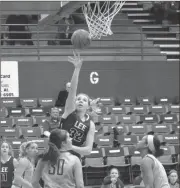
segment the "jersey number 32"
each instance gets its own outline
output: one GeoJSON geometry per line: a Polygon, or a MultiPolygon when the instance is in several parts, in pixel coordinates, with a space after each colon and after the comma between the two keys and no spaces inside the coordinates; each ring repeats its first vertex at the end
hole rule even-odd
{"type": "Polygon", "coordinates": [[[77,129],[73,128],[71,128],[70,131],[70,136],[73,140],[77,142],[81,142],[82,141],[82,137],[85,135],[83,133],[78,131],[77,129]]]}
{"type": "Polygon", "coordinates": [[[49,174],[54,175],[55,174],[59,175],[63,175],[64,160],[63,159],[59,159],[56,166],[52,165],[51,166],[49,170],[49,174]]]}

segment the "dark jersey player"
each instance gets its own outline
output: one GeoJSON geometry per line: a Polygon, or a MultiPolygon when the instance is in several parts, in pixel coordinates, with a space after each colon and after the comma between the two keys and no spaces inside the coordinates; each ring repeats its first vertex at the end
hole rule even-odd
{"type": "Polygon", "coordinates": [[[0,168],[1,170],[1,174],[0,179],[1,185],[0,187],[3,188],[11,188],[13,179],[14,177],[14,170],[17,165],[17,161],[16,159],[12,157],[12,149],[10,144],[4,141],[4,142],[1,143],[1,164],[0,168]]]}
{"type": "Polygon", "coordinates": [[[74,52],[74,58],[70,57],[68,59],[75,67],[71,82],[71,87],[69,91],[68,97],[66,101],[65,109],[61,119],[60,128],[61,128],[68,131],[72,140],[72,145],[71,150],[81,155],[88,155],[91,153],[93,145],[95,129],[95,126],[93,122],[87,112],[89,108],[90,102],[90,98],[85,94],[79,94],[76,96],[77,89],[80,70],[82,65],[82,59],[80,58],[80,54],[74,52]]]}

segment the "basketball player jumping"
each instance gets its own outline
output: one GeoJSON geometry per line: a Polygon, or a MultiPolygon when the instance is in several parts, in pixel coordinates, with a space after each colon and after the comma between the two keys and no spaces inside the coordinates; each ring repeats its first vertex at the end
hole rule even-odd
{"type": "Polygon", "coordinates": [[[69,91],[68,97],[66,101],[65,110],[62,116],[60,127],[61,128],[68,131],[72,140],[72,151],[81,155],[89,155],[91,152],[93,145],[94,138],[95,128],[94,122],[91,119],[87,112],[90,106],[90,99],[88,95],[81,93],[76,96],[80,70],[81,70],[82,62],[83,62],[81,58],[79,53],[77,51],[77,55],[74,51],[74,58],[70,57],[68,59],[75,67],[71,82],[71,87],[69,91]]]}
{"type": "MultiPolygon", "coordinates": [[[[92,149],[94,139],[95,127],[95,126],[89,114],[88,115],[88,110],[90,106],[90,99],[88,95],[81,93],[76,96],[80,70],[82,65],[82,60],[79,53],[74,51],[73,50],[74,56],[74,58],[70,57],[68,57],[68,61],[70,62],[74,65],[75,69],[71,80],[71,88],[70,86],[68,97],[66,101],[65,110],[62,116],[61,122],[60,124],[60,128],[68,131],[72,140],[72,145],[71,150],[81,155],[89,155],[92,149]]],[[[50,134],[50,132],[47,135],[47,130],[46,132],[46,136],[50,134]]]]}
{"type": "Polygon", "coordinates": [[[82,169],[81,163],[77,156],[74,155],[69,152],[68,151],[71,146],[72,142],[72,138],[70,138],[69,134],[67,131],[60,129],[54,129],[51,133],[49,139],[49,149],[46,153],[41,155],[36,168],[34,174],[32,181],[33,188],[41,188],[40,184],[39,183],[40,178],[42,178],[44,182],[44,187],[47,188],[84,188],[82,169]]]}
{"type": "Polygon", "coordinates": [[[160,143],[159,139],[155,136],[151,135],[146,135],[148,136],[144,136],[141,141],[138,142],[137,146],[137,150],[141,152],[140,153],[142,157],[141,172],[143,180],[144,183],[146,188],[170,188],[169,185],[167,175],[165,170],[163,166],[160,162],[156,157],[161,157],[159,156],[163,155],[163,149],[160,149],[160,143]]]}
{"type": "Polygon", "coordinates": [[[11,188],[13,179],[14,177],[14,171],[17,165],[17,160],[13,157],[12,148],[10,144],[5,141],[4,140],[1,144],[1,151],[0,155],[1,159],[1,180],[0,178],[1,182],[0,187],[3,188],[11,188]]]}
{"type": "Polygon", "coordinates": [[[34,165],[35,157],[36,157],[38,152],[37,147],[38,147],[37,144],[31,141],[27,142],[24,142],[20,147],[20,157],[19,162],[15,171],[14,175],[14,179],[13,183],[12,188],[32,188],[32,183],[31,185],[32,179],[32,178],[34,170],[34,165]]]}

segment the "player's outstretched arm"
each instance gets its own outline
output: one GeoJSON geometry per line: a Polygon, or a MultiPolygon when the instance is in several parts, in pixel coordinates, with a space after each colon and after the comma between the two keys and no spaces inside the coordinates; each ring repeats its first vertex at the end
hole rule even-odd
{"type": "Polygon", "coordinates": [[[82,166],[80,161],[77,157],[76,160],[74,167],[74,171],[76,186],[76,188],[84,188],[84,183],[83,179],[82,166]]]}
{"type": "Polygon", "coordinates": [[[70,57],[68,57],[68,61],[71,62],[74,66],[75,67],[73,75],[71,81],[71,85],[68,96],[66,101],[64,115],[63,113],[62,118],[65,118],[71,113],[75,110],[75,101],[77,90],[78,83],[80,70],[82,65],[82,60],[79,53],[75,53],[75,51],[73,51],[74,55],[74,58],[70,57]]]}
{"type": "Polygon", "coordinates": [[[146,188],[152,188],[154,187],[153,182],[154,182],[154,178],[152,168],[152,160],[149,158],[145,158],[144,160],[143,158],[141,165],[141,169],[143,176],[143,181],[144,183],[146,188]]]}
{"type": "Polygon", "coordinates": [[[39,160],[34,173],[32,180],[32,184],[33,188],[41,188],[40,184],[39,183],[41,176],[42,178],[42,173],[44,166],[43,162],[40,160],[42,159],[39,160]]]}
{"type": "Polygon", "coordinates": [[[31,184],[31,183],[26,180],[22,178],[23,174],[28,166],[28,160],[24,158],[21,158],[19,161],[19,162],[14,173],[14,184],[20,185],[19,184],[24,187],[29,188],[33,188],[31,184]]]}
{"type": "Polygon", "coordinates": [[[93,121],[90,121],[90,127],[89,131],[87,135],[86,142],[84,147],[78,147],[73,145],[72,148],[72,150],[81,155],[89,155],[91,153],[93,145],[94,139],[95,129],[95,125],[93,121]]]}

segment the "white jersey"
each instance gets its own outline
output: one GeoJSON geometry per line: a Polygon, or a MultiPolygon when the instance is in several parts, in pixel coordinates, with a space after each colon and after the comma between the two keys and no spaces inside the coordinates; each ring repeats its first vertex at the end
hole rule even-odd
{"type": "MultiPolygon", "coordinates": [[[[23,179],[31,183],[32,181],[32,179],[34,171],[34,165],[25,157],[20,159],[21,160],[26,160],[27,164],[27,166],[22,176],[23,179]]],[[[19,185],[18,181],[16,179],[15,181],[14,179],[12,188],[17,188],[21,187],[22,188],[26,188],[26,187],[19,185]]]]}
{"type": "MultiPolygon", "coordinates": [[[[159,160],[152,155],[150,154],[149,154],[144,157],[148,157],[151,158],[154,162],[153,174],[154,178],[153,188],[170,188],[168,181],[167,175],[165,170],[163,166],[159,160]]],[[[143,177],[143,172],[142,175],[143,177]]]]}
{"type": "Polygon", "coordinates": [[[74,155],[73,155],[68,152],[62,152],[59,157],[57,164],[53,166],[47,163],[44,168],[42,174],[42,178],[44,182],[44,188],[75,188],[76,186],[74,171],[74,165],[75,165],[77,160],[79,160],[79,158],[74,155]]]}

